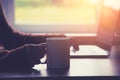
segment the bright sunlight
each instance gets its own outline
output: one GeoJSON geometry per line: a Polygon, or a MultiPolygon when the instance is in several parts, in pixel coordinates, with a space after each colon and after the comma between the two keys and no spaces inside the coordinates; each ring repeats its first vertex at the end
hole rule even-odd
{"type": "Polygon", "coordinates": [[[96,22],[96,4],[98,0],[15,0],[15,24],[36,24],[38,25],[43,24],[47,25],[45,24],[95,24],[96,22]]]}
{"type": "Polygon", "coordinates": [[[90,3],[96,4],[99,0],[90,0],[90,3]]]}

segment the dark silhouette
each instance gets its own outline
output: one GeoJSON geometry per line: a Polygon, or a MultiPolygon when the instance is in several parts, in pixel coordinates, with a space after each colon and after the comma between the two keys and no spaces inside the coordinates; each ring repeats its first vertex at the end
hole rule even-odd
{"type": "Polygon", "coordinates": [[[63,36],[65,35],[61,34],[48,34],[36,35],[28,34],[20,32],[17,31],[12,28],[8,23],[5,17],[4,12],[2,8],[1,2],[0,4],[0,44],[5,48],[0,50],[0,70],[13,70],[11,71],[16,70],[31,70],[32,68],[35,64],[39,64],[40,63],[40,59],[43,57],[46,52],[46,48],[44,44],[40,44],[46,42],[46,38],[48,37],[63,36]]]}

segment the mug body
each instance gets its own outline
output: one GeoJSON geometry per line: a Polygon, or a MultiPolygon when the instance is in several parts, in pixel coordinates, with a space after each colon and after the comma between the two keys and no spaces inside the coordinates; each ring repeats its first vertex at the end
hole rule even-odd
{"type": "Polygon", "coordinates": [[[70,65],[70,39],[66,37],[55,37],[51,38],[47,38],[46,43],[47,41],[47,68],[50,69],[68,69],[70,65]]]}

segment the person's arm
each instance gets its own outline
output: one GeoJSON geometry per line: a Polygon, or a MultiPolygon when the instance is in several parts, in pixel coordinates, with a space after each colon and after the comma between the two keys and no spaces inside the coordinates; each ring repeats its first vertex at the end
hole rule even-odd
{"type": "Polygon", "coordinates": [[[30,44],[28,43],[32,44],[35,44],[46,43],[46,38],[51,37],[65,37],[65,35],[61,33],[38,33],[36,34],[26,34],[24,35],[28,38],[26,38],[26,42],[24,43],[30,44]]]}
{"type": "Polygon", "coordinates": [[[2,9],[2,6],[0,2],[0,43],[6,48],[4,49],[8,49],[9,50],[14,49],[21,46],[25,44],[36,44],[45,43],[46,42],[46,38],[51,37],[65,37],[65,35],[61,33],[47,33],[39,34],[39,32],[36,36],[35,34],[30,34],[17,31],[8,24],[9,22],[7,20],[6,16],[4,14],[4,9],[2,9]]]}
{"type": "Polygon", "coordinates": [[[32,68],[35,64],[39,64],[40,63],[40,59],[43,57],[46,52],[46,48],[45,45],[41,44],[37,45],[31,44],[27,44],[25,45],[20,47],[12,50],[5,50],[1,51],[0,60],[0,70],[15,70],[19,71],[17,70],[23,70],[21,71],[26,70],[31,70],[32,68]]]}

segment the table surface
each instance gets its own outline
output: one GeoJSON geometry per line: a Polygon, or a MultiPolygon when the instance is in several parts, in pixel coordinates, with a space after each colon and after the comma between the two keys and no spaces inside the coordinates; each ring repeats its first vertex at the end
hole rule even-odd
{"type": "MultiPolygon", "coordinates": [[[[120,61],[118,60],[112,59],[108,57],[94,58],[96,57],[87,57],[82,58],[78,57],[79,58],[71,58],[70,61],[70,67],[69,69],[65,71],[66,70],[57,70],[51,71],[47,70],[47,66],[46,64],[42,64],[36,65],[34,66],[32,71],[30,72],[0,72],[0,78],[23,78],[21,77],[33,78],[33,77],[35,78],[40,77],[38,78],[47,77],[74,77],[91,76],[120,76],[120,61]]],[[[85,57],[88,54],[89,54],[89,56],[91,55],[92,56],[96,55],[97,56],[104,55],[102,56],[107,56],[105,52],[97,47],[95,48],[95,46],[91,46],[85,47],[84,46],[80,48],[83,49],[77,52],[76,53],[76,54],[83,53],[85,57]],[[91,49],[95,49],[98,54],[95,54],[95,51],[91,49]],[[87,52],[86,52],[86,48],[87,48],[87,52]],[[85,53],[87,53],[86,55],[85,53]]],[[[73,54],[72,51],[71,54],[73,54]]]]}
{"type": "Polygon", "coordinates": [[[68,71],[57,70],[55,71],[48,71],[46,67],[46,64],[41,64],[37,65],[34,67],[32,72],[28,73],[11,72],[4,72],[0,73],[0,78],[10,78],[29,77],[29,78],[32,77],[57,77],[55,76],[66,77],[64,76],[68,77],[72,77],[76,76],[74,77],[87,76],[119,76],[120,74],[120,67],[114,60],[107,58],[101,59],[97,59],[93,58],[95,59],[70,59],[70,67],[68,71]]]}

